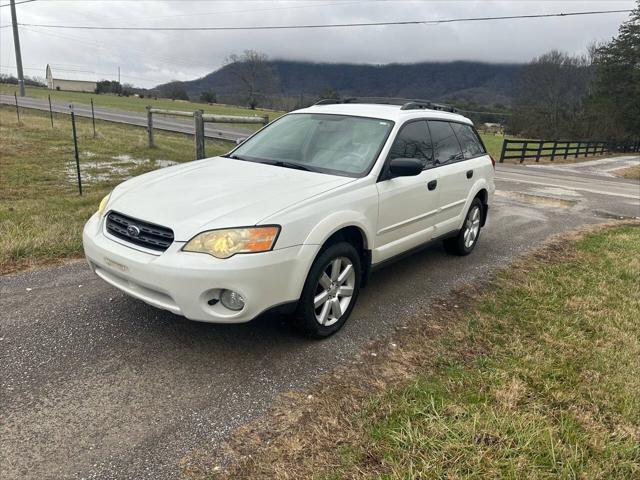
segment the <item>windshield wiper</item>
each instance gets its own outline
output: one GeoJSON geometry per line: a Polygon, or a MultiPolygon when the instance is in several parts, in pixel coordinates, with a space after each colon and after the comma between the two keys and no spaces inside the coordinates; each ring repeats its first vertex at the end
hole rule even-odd
{"type": "Polygon", "coordinates": [[[236,154],[228,155],[228,158],[257,163],[259,163],[281,167],[313,172],[317,172],[317,170],[298,163],[284,161],[278,160],[271,160],[254,158],[242,156],[236,154]]]}
{"type": "Polygon", "coordinates": [[[313,172],[317,172],[317,170],[311,168],[301,164],[291,162],[281,161],[274,161],[272,164],[277,166],[294,169],[313,172]]]}
{"type": "Polygon", "coordinates": [[[248,158],[249,157],[240,156],[236,154],[231,154],[233,155],[229,155],[228,158],[240,160],[245,161],[255,161],[248,158]]]}

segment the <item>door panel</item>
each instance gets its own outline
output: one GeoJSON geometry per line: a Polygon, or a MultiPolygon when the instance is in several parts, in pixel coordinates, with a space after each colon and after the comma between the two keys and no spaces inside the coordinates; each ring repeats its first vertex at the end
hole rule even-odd
{"type": "Polygon", "coordinates": [[[373,263],[379,262],[417,246],[430,240],[434,233],[438,212],[440,186],[439,169],[424,170],[420,175],[412,177],[399,177],[377,183],[379,202],[378,224],[375,248],[373,254],[373,263]],[[438,182],[434,190],[429,190],[428,184],[434,180],[438,182]]]}
{"type": "Polygon", "coordinates": [[[438,213],[437,224],[438,234],[444,234],[458,228],[461,216],[465,214],[463,210],[471,188],[479,172],[475,172],[471,178],[467,178],[467,171],[474,171],[473,160],[462,161],[439,167],[441,177],[440,206],[440,212],[438,213]]]}
{"type": "Polygon", "coordinates": [[[373,262],[376,263],[408,250],[431,239],[437,217],[439,188],[437,184],[438,174],[432,167],[434,163],[432,145],[426,120],[417,120],[406,123],[399,132],[391,148],[388,160],[396,158],[413,158],[421,161],[425,169],[418,176],[391,178],[378,182],[379,209],[375,248],[373,252],[373,262]]]}

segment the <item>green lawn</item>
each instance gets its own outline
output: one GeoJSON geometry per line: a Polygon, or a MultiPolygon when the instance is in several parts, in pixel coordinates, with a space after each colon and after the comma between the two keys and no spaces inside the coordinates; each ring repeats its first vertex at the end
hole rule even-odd
{"type": "MultiPolygon", "coordinates": [[[[22,125],[18,126],[13,107],[1,106],[0,114],[0,274],[81,255],[81,230],[84,223],[96,209],[101,199],[114,186],[127,178],[162,166],[169,162],[184,162],[194,159],[194,145],[192,136],[157,131],[155,135],[156,148],[148,149],[146,129],[108,122],[96,122],[98,137],[94,139],[90,119],[78,118],[78,132],[84,193],[83,197],[78,196],[70,119],[69,115],[54,115],[55,128],[51,128],[48,113],[25,109],[21,111],[22,125]]],[[[207,140],[206,153],[211,156],[227,152],[233,145],[207,140]]]]}
{"type": "Polygon", "coordinates": [[[360,362],[336,373],[318,386],[293,397],[252,429],[242,430],[229,443],[239,456],[223,474],[205,474],[198,478],[432,479],[492,478],[553,479],[640,479],[640,224],[602,229],[574,239],[560,241],[504,271],[480,296],[468,289],[448,299],[441,298],[419,318],[410,323],[406,332],[391,339],[380,339],[376,357],[365,352],[360,362]]]}
{"type": "MultiPolygon", "coordinates": [[[[96,94],[76,92],[57,91],[39,87],[26,87],[26,95],[35,98],[46,98],[49,94],[54,101],[89,105],[92,97],[96,107],[110,108],[114,109],[137,112],[146,112],[146,105],[151,105],[155,108],[189,111],[201,109],[210,114],[231,115],[268,115],[271,121],[285,113],[259,109],[253,110],[229,105],[197,103],[179,100],[143,98],[118,96],[111,94],[96,94]]],[[[13,94],[18,90],[16,85],[0,84],[0,94],[13,94]]]]}

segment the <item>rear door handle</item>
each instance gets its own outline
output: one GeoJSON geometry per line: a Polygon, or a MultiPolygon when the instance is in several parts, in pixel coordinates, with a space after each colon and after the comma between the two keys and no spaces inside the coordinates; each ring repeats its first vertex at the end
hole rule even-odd
{"type": "Polygon", "coordinates": [[[466,177],[469,179],[473,177],[473,170],[470,170],[466,172],[466,177]]]}
{"type": "Polygon", "coordinates": [[[437,180],[433,180],[429,182],[428,182],[427,186],[430,191],[435,190],[435,189],[437,185],[437,180]]]}

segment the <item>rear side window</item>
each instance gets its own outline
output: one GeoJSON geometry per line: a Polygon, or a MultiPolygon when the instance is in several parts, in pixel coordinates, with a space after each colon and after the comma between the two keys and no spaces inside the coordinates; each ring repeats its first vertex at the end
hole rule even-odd
{"type": "Polygon", "coordinates": [[[451,125],[445,121],[428,121],[432,139],[436,165],[442,165],[458,161],[464,158],[460,145],[451,125]]]}
{"type": "Polygon", "coordinates": [[[426,121],[418,121],[409,123],[402,127],[395,140],[390,150],[389,159],[400,158],[415,158],[420,160],[423,164],[423,168],[427,168],[433,166],[434,162],[432,145],[426,121]]]}
{"type": "Polygon", "coordinates": [[[461,145],[465,160],[466,159],[473,158],[482,155],[486,153],[474,129],[469,125],[457,123],[450,123],[461,145]]]}

